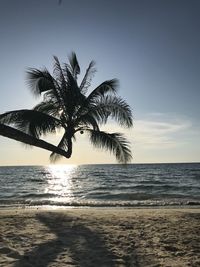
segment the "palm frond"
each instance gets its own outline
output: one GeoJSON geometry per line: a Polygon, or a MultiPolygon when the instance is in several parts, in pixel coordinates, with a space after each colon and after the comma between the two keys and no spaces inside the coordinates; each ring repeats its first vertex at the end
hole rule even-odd
{"type": "Polygon", "coordinates": [[[58,102],[57,103],[52,101],[43,101],[41,102],[34,107],[33,110],[35,110],[52,116],[57,118],[60,117],[60,113],[61,111],[60,106],[58,102]]]}
{"type": "Polygon", "coordinates": [[[59,59],[55,56],[54,57],[54,74],[59,85],[59,91],[58,93],[59,97],[59,101],[62,109],[66,117],[69,115],[69,110],[68,110],[73,104],[69,102],[71,102],[70,93],[70,89],[72,85],[76,84],[76,81],[75,83],[73,77],[71,74],[69,70],[62,69],[59,59]],[[66,76],[66,72],[67,70],[67,74],[66,76]]]}
{"type": "Polygon", "coordinates": [[[117,96],[104,96],[106,97],[101,97],[98,102],[94,105],[93,106],[89,112],[93,113],[96,118],[97,116],[100,120],[101,119],[100,123],[106,123],[106,122],[108,118],[109,117],[116,120],[121,126],[126,127],[132,127],[133,123],[132,118],[132,112],[130,106],[121,98],[117,96]]]}
{"type": "Polygon", "coordinates": [[[67,86],[67,90],[73,92],[80,92],[80,91],[78,87],[77,82],[70,71],[69,72],[68,68],[65,68],[64,72],[65,74],[66,79],[67,83],[66,81],[67,86]]]}
{"type": "Polygon", "coordinates": [[[101,124],[105,124],[107,122],[108,118],[111,118],[115,120],[122,126],[127,128],[132,127],[133,122],[132,121],[132,112],[130,107],[124,100],[119,97],[115,96],[110,96],[106,95],[108,96],[101,97],[94,103],[85,102],[85,106],[82,106],[79,111],[78,109],[77,116],[78,118],[84,115],[88,116],[88,115],[93,117],[97,122],[101,124]]]}
{"type": "Polygon", "coordinates": [[[100,103],[99,105],[88,105],[88,107],[82,108],[81,107],[79,111],[78,109],[77,116],[78,118],[84,116],[89,116],[94,118],[96,122],[100,124],[104,124],[106,123],[108,118],[110,114],[110,112],[108,112],[105,108],[103,104],[101,107],[100,103]]]}
{"type": "Polygon", "coordinates": [[[70,71],[66,68],[65,70],[65,74],[67,82],[67,92],[66,90],[63,94],[64,101],[67,111],[68,114],[72,117],[74,113],[82,104],[85,100],[86,97],[81,93],[76,80],[75,79],[72,75],[70,71]]]}
{"type": "Polygon", "coordinates": [[[80,126],[84,128],[85,127],[91,127],[95,130],[98,131],[99,129],[98,123],[97,122],[95,118],[93,118],[95,117],[89,114],[85,114],[79,117],[75,120],[74,125],[76,127],[80,127],[80,126]]]}
{"type": "Polygon", "coordinates": [[[87,69],[84,77],[80,85],[80,91],[84,94],[86,94],[88,89],[91,84],[91,81],[96,71],[95,67],[94,69],[95,63],[94,61],[91,61],[88,68],[87,69]]]}
{"type": "Polygon", "coordinates": [[[90,134],[90,138],[91,142],[95,147],[108,150],[115,155],[116,158],[119,163],[127,163],[131,161],[132,157],[130,148],[129,143],[123,135],[119,133],[109,133],[102,131],[100,131],[88,130],[90,134]]]}
{"type": "Polygon", "coordinates": [[[44,92],[54,89],[55,89],[55,81],[47,69],[42,70],[31,68],[29,68],[27,72],[27,77],[26,79],[29,86],[33,94],[37,96],[44,92]]]}
{"type": "MultiPolygon", "coordinates": [[[[116,79],[112,79],[114,80],[109,80],[104,82],[91,92],[88,97],[85,97],[85,100],[81,103],[80,107],[77,112],[77,116],[79,116],[84,113],[89,112],[87,111],[97,105],[96,103],[100,103],[98,102],[107,94],[115,94],[117,90],[118,80],[116,79]]],[[[98,114],[96,112],[96,116],[95,114],[97,120],[100,121],[97,116],[98,114]]]]}
{"type": "Polygon", "coordinates": [[[0,115],[0,122],[2,123],[14,125],[18,130],[20,130],[37,138],[43,134],[46,134],[50,132],[55,132],[57,128],[61,128],[61,122],[57,119],[54,117],[44,113],[34,110],[16,110],[14,111],[7,112],[5,113],[0,115]]]}
{"type": "Polygon", "coordinates": [[[75,52],[74,53],[73,51],[69,57],[69,63],[71,64],[67,65],[69,70],[74,78],[76,81],[77,79],[77,77],[80,73],[80,68],[75,52]]]}
{"type": "MultiPolygon", "coordinates": [[[[60,149],[61,149],[67,152],[68,148],[67,137],[65,133],[62,138],[57,147],[60,149]]],[[[55,162],[60,159],[61,156],[59,154],[52,152],[50,155],[50,160],[52,163],[55,162]]]]}
{"type": "Polygon", "coordinates": [[[59,60],[58,57],[54,56],[53,55],[54,61],[54,67],[53,74],[56,76],[54,76],[58,83],[59,83],[60,87],[66,86],[66,81],[63,73],[63,69],[62,68],[59,60]]]}
{"type": "Polygon", "coordinates": [[[61,103],[59,94],[58,93],[54,94],[56,93],[52,90],[50,90],[46,92],[43,94],[43,101],[48,102],[50,101],[51,102],[61,105],[60,103],[61,103]]]}
{"type": "Polygon", "coordinates": [[[105,81],[101,84],[95,89],[91,92],[87,98],[89,102],[91,102],[99,98],[100,97],[105,96],[105,94],[115,94],[117,91],[118,84],[118,80],[116,79],[111,79],[113,80],[109,80],[105,81]]]}

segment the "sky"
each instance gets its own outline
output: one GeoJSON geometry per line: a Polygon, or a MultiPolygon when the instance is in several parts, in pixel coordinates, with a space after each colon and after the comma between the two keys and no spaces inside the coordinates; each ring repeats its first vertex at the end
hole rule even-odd
{"type": "MultiPolygon", "coordinates": [[[[131,144],[133,156],[132,163],[189,162],[200,162],[200,107],[199,103],[200,95],[200,50],[200,0],[126,0],[122,1],[112,0],[76,0],[62,0],[61,4],[56,0],[0,0],[0,73],[1,77],[0,94],[0,113],[18,109],[32,108],[39,100],[34,98],[25,81],[27,67],[38,68],[46,67],[52,72],[53,55],[58,56],[61,62],[67,62],[69,55],[72,51],[76,52],[83,75],[91,59],[96,61],[97,72],[92,83],[91,90],[107,79],[118,78],[120,82],[119,95],[129,103],[133,112],[134,120],[134,127],[128,130],[121,128],[111,120],[105,129],[111,132],[120,131],[126,135],[131,144]]],[[[22,144],[4,137],[0,137],[0,165],[38,165],[49,164],[49,152],[36,148],[28,148],[22,144]]],[[[74,145],[72,158],[59,161],[58,163],[64,164],[116,163],[115,157],[106,152],[94,149],[85,135],[80,135],[74,145]]],[[[58,134],[49,136],[46,140],[56,144],[62,135],[58,134]]]]}

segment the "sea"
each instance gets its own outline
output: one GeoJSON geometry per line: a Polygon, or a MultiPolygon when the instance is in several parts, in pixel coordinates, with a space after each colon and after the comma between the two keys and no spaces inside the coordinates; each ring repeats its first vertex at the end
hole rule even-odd
{"type": "Polygon", "coordinates": [[[177,206],[181,207],[189,205],[195,207],[200,206],[200,163],[180,163],[178,164],[136,164],[120,165],[116,164],[94,165],[60,165],[38,166],[18,166],[0,167],[0,208],[12,208],[55,207],[71,208],[86,207],[152,207],[177,206]]]}

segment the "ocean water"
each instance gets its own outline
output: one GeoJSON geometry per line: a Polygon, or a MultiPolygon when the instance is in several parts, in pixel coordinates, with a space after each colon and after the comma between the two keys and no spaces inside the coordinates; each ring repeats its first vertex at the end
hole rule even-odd
{"type": "Polygon", "coordinates": [[[122,165],[84,165],[80,166],[70,165],[29,166],[7,167],[0,167],[0,207],[28,207],[37,206],[92,207],[117,207],[121,206],[126,207],[144,206],[189,205],[200,205],[200,163],[189,163],[187,164],[132,164],[124,166],[122,165]]]}

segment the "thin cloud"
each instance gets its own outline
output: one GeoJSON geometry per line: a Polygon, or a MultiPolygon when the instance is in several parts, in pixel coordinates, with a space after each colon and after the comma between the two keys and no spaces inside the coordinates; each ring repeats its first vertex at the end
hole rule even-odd
{"type": "Polygon", "coordinates": [[[133,147],[136,145],[142,148],[151,149],[165,149],[170,148],[181,145],[185,142],[184,135],[190,135],[192,131],[192,124],[190,120],[181,118],[176,115],[170,115],[158,113],[154,114],[150,114],[143,119],[135,120],[133,129],[129,130],[129,129],[125,130],[113,124],[109,124],[103,129],[108,131],[112,128],[112,132],[122,132],[126,135],[133,145],[133,147]]]}
{"type": "Polygon", "coordinates": [[[179,145],[184,142],[183,134],[184,135],[191,130],[192,126],[191,122],[187,119],[181,119],[174,115],[169,117],[164,114],[163,113],[163,117],[160,113],[158,117],[157,113],[156,115],[150,117],[143,120],[136,120],[135,125],[134,136],[135,143],[145,146],[148,148],[156,148],[162,149],[171,148],[179,145]]]}

